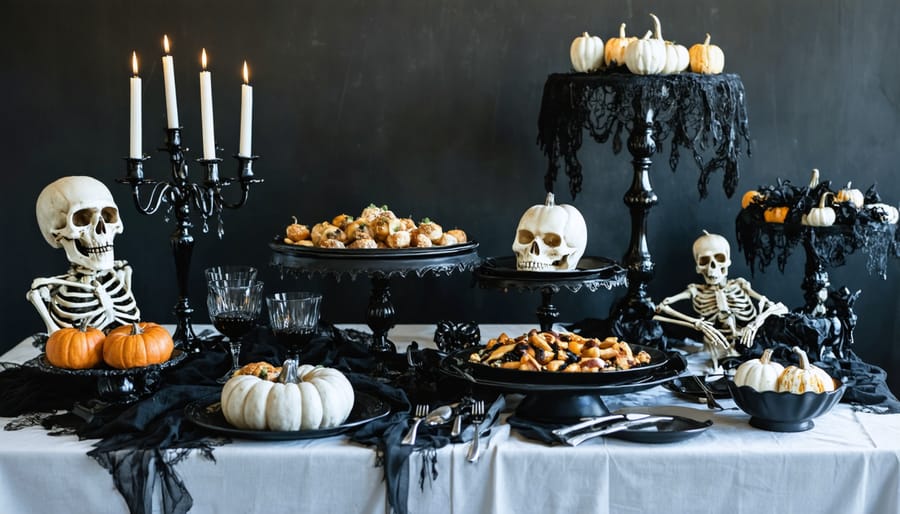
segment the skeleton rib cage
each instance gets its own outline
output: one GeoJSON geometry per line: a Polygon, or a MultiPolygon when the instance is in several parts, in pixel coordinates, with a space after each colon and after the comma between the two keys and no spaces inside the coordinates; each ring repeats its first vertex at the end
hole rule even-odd
{"type": "Polygon", "coordinates": [[[731,338],[738,334],[731,333],[732,325],[726,321],[732,316],[739,321],[738,326],[742,326],[758,317],[758,312],[753,303],[752,299],[744,288],[745,281],[739,279],[730,280],[721,288],[704,284],[691,288],[691,299],[693,308],[702,318],[719,326],[721,331],[731,338]]]}
{"type": "Polygon", "coordinates": [[[78,326],[86,319],[87,325],[101,328],[113,324],[129,324],[140,320],[140,313],[132,293],[115,272],[111,271],[105,275],[96,277],[93,281],[98,287],[93,291],[78,286],[78,275],[65,275],[59,278],[72,283],[72,285],[61,285],[52,289],[49,313],[52,320],[60,327],[71,327],[78,326]]]}

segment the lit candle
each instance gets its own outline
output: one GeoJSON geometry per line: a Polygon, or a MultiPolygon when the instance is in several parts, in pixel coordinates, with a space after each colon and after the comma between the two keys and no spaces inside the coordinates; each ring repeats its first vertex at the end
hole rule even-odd
{"type": "Polygon", "coordinates": [[[212,88],[211,87],[211,75],[207,68],[207,56],[204,48],[201,56],[202,70],[200,74],[201,117],[202,131],[203,155],[203,159],[216,159],[216,154],[213,120],[212,88]]]}
{"type": "Polygon", "coordinates": [[[133,75],[130,80],[130,102],[131,107],[130,114],[130,144],[129,157],[135,159],[142,159],[142,112],[141,89],[141,79],[138,75],[138,68],[136,52],[133,52],[132,61],[133,75]]]}
{"type": "Polygon", "coordinates": [[[169,55],[170,51],[168,36],[164,34],[164,50],[165,54],[162,58],[167,116],[167,124],[168,128],[178,128],[179,124],[174,69],[173,57],[169,55]]]}
{"type": "Polygon", "coordinates": [[[251,149],[252,127],[252,114],[253,92],[252,87],[249,83],[249,74],[246,60],[243,66],[243,76],[244,82],[242,85],[240,126],[239,152],[239,156],[250,157],[252,154],[251,149]]]}

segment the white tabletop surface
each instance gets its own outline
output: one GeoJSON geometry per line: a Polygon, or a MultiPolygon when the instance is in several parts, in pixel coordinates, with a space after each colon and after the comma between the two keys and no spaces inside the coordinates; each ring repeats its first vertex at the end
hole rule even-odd
{"type": "MultiPolygon", "coordinates": [[[[723,401],[725,411],[709,411],[704,404],[680,399],[660,386],[647,391],[603,398],[610,409],[631,408],[714,420],[714,426],[696,438],[670,444],[642,444],[602,437],[577,447],[551,446],[528,440],[502,422],[493,430],[485,456],[476,465],[466,462],[466,444],[449,445],[437,451],[437,478],[418,485],[423,458],[410,458],[410,512],[509,513],[627,513],[631,512],[702,513],[735,512],[900,513],[900,415],[881,415],[857,412],[844,403],[815,421],[814,429],[799,433],[778,433],[754,429],[730,400],[723,401]]],[[[376,452],[339,435],[323,439],[279,442],[238,440],[214,450],[215,463],[193,453],[175,467],[194,498],[194,513],[245,512],[273,513],[286,512],[389,512],[381,469],[376,466],[376,452]]],[[[0,513],[65,512],[117,513],[128,512],[107,471],[86,455],[93,443],[68,436],[50,437],[43,429],[32,427],[16,431],[0,431],[0,513]]],[[[409,340],[431,345],[434,325],[403,325],[392,330],[390,336],[402,349],[409,340]]],[[[1,357],[1,361],[23,362],[37,353],[26,340],[1,357]]],[[[531,327],[524,325],[481,325],[484,340],[503,331],[515,336],[531,327]]]]}

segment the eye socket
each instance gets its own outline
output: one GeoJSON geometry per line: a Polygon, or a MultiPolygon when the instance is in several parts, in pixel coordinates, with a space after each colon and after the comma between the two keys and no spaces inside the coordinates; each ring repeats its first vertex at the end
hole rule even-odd
{"type": "Polygon", "coordinates": [[[550,247],[558,247],[561,243],[561,237],[557,234],[552,233],[544,235],[543,239],[545,244],[550,247]]]}
{"type": "Polygon", "coordinates": [[[530,231],[522,229],[518,231],[518,242],[521,244],[530,244],[534,239],[534,234],[530,231]]]}
{"type": "Polygon", "coordinates": [[[101,210],[101,215],[105,223],[118,223],[118,210],[114,207],[106,207],[101,210]]]}
{"type": "Polygon", "coordinates": [[[708,265],[711,259],[709,255],[699,256],[698,263],[699,265],[704,266],[708,265]]]}
{"type": "Polygon", "coordinates": [[[722,263],[726,262],[726,258],[725,254],[721,253],[717,253],[714,257],[719,263],[722,263]]]}
{"type": "Polygon", "coordinates": [[[72,219],[73,225],[81,227],[90,225],[93,217],[94,209],[87,208],[76,211],[73,215],[72,219]]]}

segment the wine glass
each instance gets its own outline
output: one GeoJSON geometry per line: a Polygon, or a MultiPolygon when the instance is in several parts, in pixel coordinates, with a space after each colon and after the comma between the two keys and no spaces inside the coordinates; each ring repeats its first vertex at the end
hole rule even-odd
{"type": "Polygon", "coordinates": [[[258,272],[256,267],[245,265],[222,265],[215,266],[205,269],[205,275],[207,282],[215,280],[256,280],[258,272]]]}
{"type": "Polygon", "coordinates": [[[255,280],[239,279],[230,280],[215,280],[208,282],[208,292],[207,303],[210,317],[215,328],[227,338],[229,350],[232,358],[232,365],[230,370],[216,381],[223,384],[240,368],[239,359],[242,337],[252,329],[260,312],[262,302],[263,282],[255,280]]]}
{"type": "Polygon", "coordinates": [[[301,348],[309,343],[315,335],[319,317],[322,295],[317,293],[307,292],[283,292],[270,295],[266,299],[271,327],[278,343],[288,348],[290,358],[299,361],[301,348]]]}

